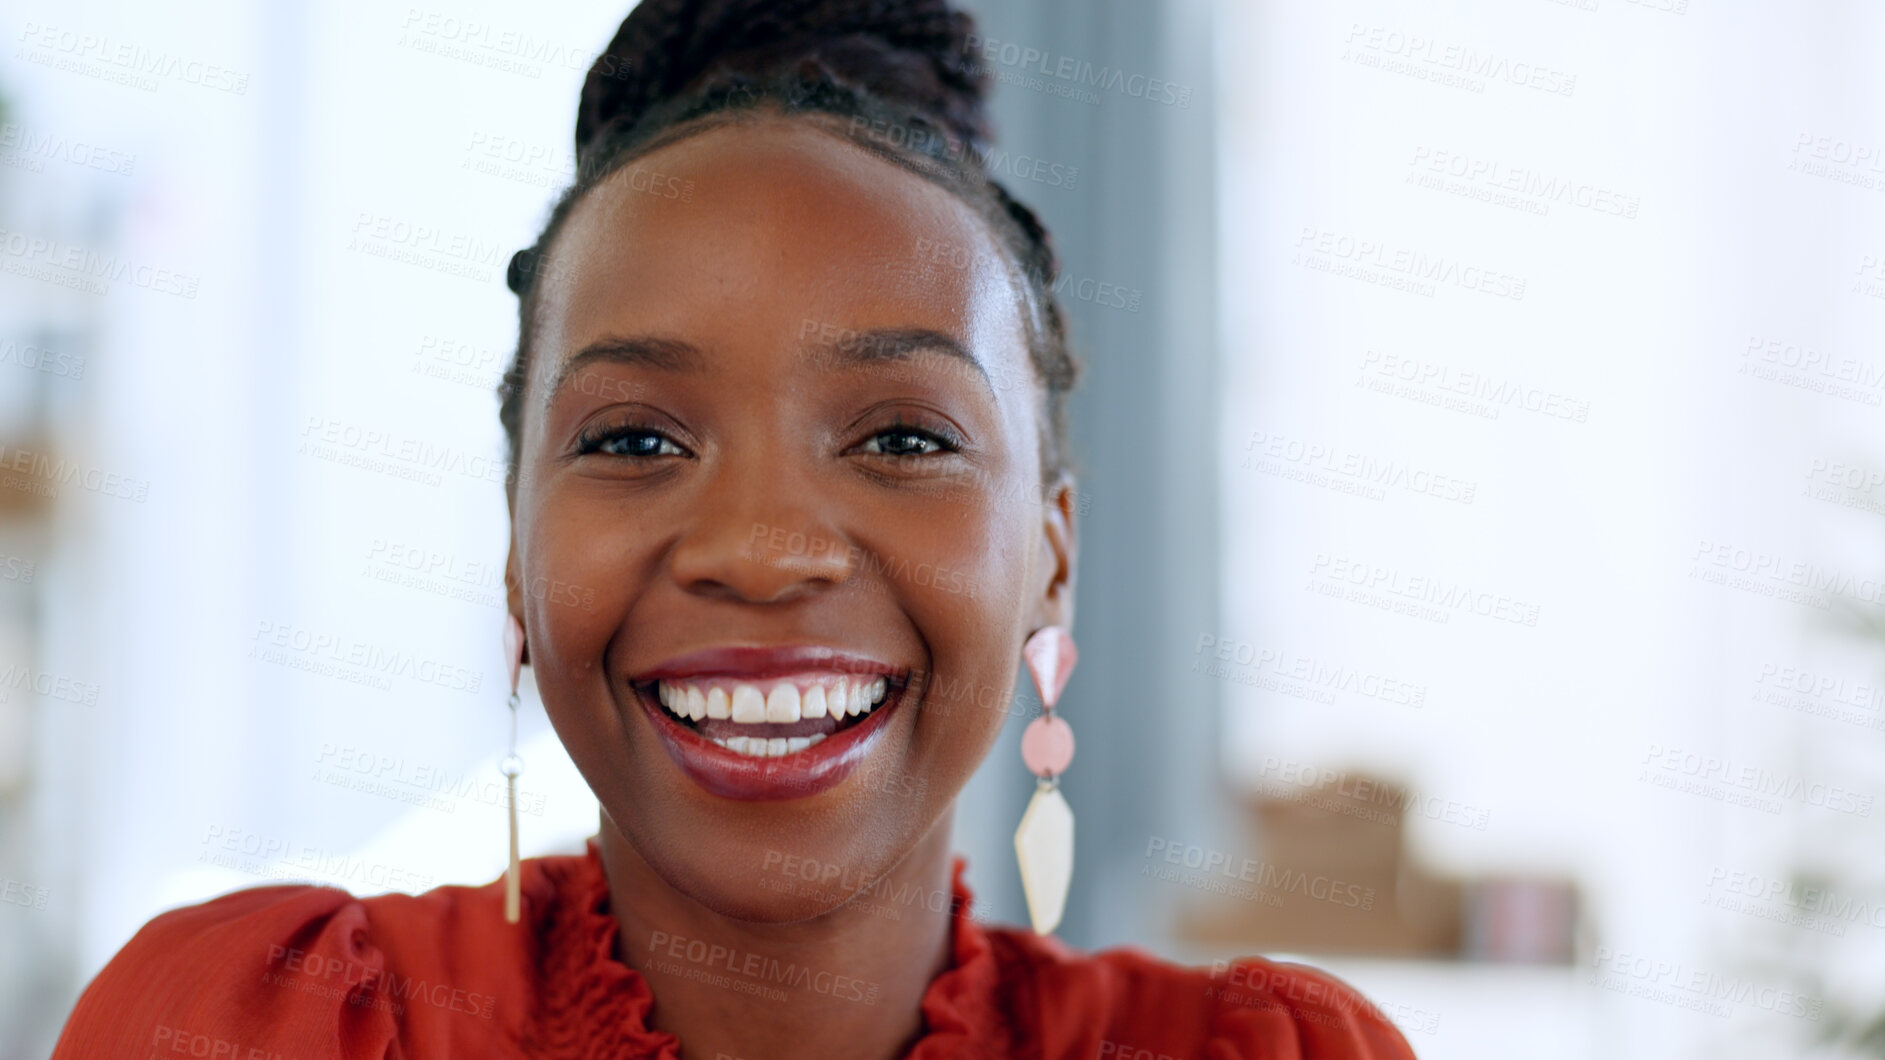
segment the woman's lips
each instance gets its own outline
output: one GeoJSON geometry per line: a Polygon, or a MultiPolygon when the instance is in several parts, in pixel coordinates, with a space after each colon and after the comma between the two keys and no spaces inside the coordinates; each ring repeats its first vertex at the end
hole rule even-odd
{"type": "Polygon", "coordinates": [[[675,657],[636,676],[629,684],[673,762],[696,783],[713,794],[743,800],[804,798],[840,784],[882,739],[888,717],[902,700],[909,671],[870,658],[823,647],[757,648],[714,648],[675,657]]]}

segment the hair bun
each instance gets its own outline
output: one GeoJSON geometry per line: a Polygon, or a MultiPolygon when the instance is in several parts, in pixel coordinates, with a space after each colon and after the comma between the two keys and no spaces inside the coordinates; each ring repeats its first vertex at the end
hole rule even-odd
{"type": "Polygon", "coordinates": [[[578,156],[609,122],[633,122],[652,107],[725,75],[758,78],[795,72],[849,85],[923,115],[971,146],[980,147],[990,139],[984,105],[988,74],[969,59],[974,20],[944,0],[643,0],[627,16],[606,51],[593,63],[582,89],[574,137],[578,156]]]}

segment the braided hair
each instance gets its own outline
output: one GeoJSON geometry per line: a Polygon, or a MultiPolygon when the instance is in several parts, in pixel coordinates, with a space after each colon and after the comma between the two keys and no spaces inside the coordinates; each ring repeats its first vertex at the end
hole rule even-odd
{"type": "Polygon", "coordinates": [[[880,157],[955,192],[980,212],[1006,253],[1023,306],[1030,361],[1046,397],[1040,450],[1043,483],[1067,470],[1065,398],[1079,375],[1054,290],[1059,265],[1047,231],[1033,211],[1010,195],[981,163],[992,134],[984,111],[987,71],[967,61],[975,23],[944,0],[641,0],[591,68],[582,89],[575,128],[576,179],[557,201],[538,240],[512,257],[506,281],[521,303],[518,348],[497,389],[514,481],[519,450],[522,403],[541,276],[554,239],[581,196],[629,162],[682,137],[720,125],[776,113],[816,123],[880,157]]]}

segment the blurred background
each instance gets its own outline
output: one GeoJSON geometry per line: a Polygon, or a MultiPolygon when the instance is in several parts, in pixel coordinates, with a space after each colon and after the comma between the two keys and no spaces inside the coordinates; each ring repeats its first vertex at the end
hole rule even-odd
{"type": "MultiPolygon", "coordinates": [[[[1885,9],[1855,0],[1783,7],[1704,0],[1333,0],[978,0],[982,36],[964,61],[988,68],[1002,140],[987,165],[1048,222],[1065,265],[1060,292],[1088,371],[1073,423],[1081,476],[1080,664],[1064,700],[1082,751],[1065,784],[1082,829],[1065,939],[1089,949],[1131,943],[1192,963],[1257,952],[1325,965],[1368,993],[1426,1058],[1885,1056],[1885,278],[1885,9]]],[[[0,1040],[0,1058],[45,1056],[82,985],[153,914],[245,886],[309,879],[367,894],[491,880],[503,870],[502,453],[493,388],[516,335],[503,269],[567,181],[577,87],[625,4],[62,2],[0,4],[0,1040]]],[[[1016,718],[961,803],[957,838],[980,902],[1000,921],[1024,921],[1010,838],[1027,796],[1016,718]]],[[[527,695],[521,806],[526,855],[580,850],[596,805],[527,695]]]]}

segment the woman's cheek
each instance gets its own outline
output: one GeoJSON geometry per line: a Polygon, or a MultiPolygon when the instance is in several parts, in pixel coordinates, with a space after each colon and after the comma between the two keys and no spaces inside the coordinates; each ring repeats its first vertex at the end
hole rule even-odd
{"type": "Polygon", "coordinates": [[[922,534],[921,543],[914,550],[918,562],[929,563],[929,585],[944,593],[973,600],[998,599],[1014,558],[1012,544],[1017,522],[998,496],[980,492],[953,503],[940,517],[917,521],[916,526],[922,534]]]}
{"type": "Polygon", "coordinates": [[[578,673],[597,668],[610,639],[630,607],[632,586],[624,537],[632,541],[633,530],[622,520],[598,520],[551,495],[539,499],[541,506],[523,554],[522,579],[527,611],[538,620],[531,632],[532,643],[542,641],[565,672],[578,673]]]}

